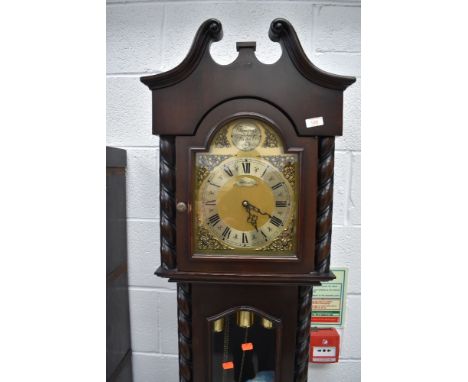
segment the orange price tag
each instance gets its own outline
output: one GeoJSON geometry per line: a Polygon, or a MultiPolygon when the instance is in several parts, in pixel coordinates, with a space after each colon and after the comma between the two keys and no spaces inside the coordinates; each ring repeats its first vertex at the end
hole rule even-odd
{"type": "Polygon", "coordinates": [[[243,351],[248,351],[253,350],[253,344],[251,343],[245,343],[241,345],[243,351]]]}
{"type": "Polygon", "coordinates": [[[222,365],[222,366],[224,370],[233,369],[234,367],[234,363],[230,361],[231,362],[224,362],[222,365]]]}

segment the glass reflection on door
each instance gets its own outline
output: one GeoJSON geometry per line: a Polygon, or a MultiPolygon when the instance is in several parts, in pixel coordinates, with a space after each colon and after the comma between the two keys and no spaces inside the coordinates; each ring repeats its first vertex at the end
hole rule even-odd
{"type": "Polygon", "coordinates": [[[275,374],[276,336],[277,326],[274,321],[248,310],[240,310],[228,314],[216,320],[211,323],[211,348],[212,382],[275,382],[275,374]]]}

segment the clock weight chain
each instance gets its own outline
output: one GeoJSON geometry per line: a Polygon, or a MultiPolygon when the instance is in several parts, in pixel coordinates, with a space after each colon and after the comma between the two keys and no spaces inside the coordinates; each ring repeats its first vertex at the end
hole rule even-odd
{"type": "Polygon", "coordinates": [[[228,372],[229,371],[233,369],[228,369],[224,368],[224,365],[228,362],[229,352],[229,346],[230,324],[230,317],[228,316],[225,321],[224,324],[224,330],[223,351],[223,365],[222,378],[222,382],[229,382],[231,381],[226,381],[226,376],[228,372]]]}

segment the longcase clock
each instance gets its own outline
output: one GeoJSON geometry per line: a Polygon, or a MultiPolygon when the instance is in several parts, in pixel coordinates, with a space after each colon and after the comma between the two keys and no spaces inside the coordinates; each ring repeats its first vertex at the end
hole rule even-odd
{"type": "Polygon", "coordinates": [[[140,78],[151,89],[153,98],[153,133],[160,136],[161,264],[155,274],[178,283],[178,311],[180,380],[184,382],[303,382],[307,380],[307,369],[312,287],[335,277],[329,270],[332,220],[334,137],[342,133],[343,92],[356,79],[326,73],[312,64],[305,55],[291,24],[283,19],[273,19],[269,32],[270,39],[281,44],[282,56],[275,64],[267,65],[257,61],[254,42],[237,42],[238,57],[230,65],[218,65],[208,52],[211,43],[222,39],[222,26],[218,20],[209,19],[200,26],[187,57],[179,66],[167,72],[140,78]]]}

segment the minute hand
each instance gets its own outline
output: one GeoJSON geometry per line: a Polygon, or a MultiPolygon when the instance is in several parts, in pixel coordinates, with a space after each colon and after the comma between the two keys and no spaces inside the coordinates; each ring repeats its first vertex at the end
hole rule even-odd
{"type": "Polygon", "coordinates": [[[249,223],[254,227],[257,232],[258,232],[257,222],[258,216],[250,211],[253,211],[259,214],[268,216],[271,218],[273,217],[269,214],[260,210],[260,209],[254,206],[246,200],[242,201],[242,205],[246,210],[248,214],[247,221],[249,223]]]}
{"type": "Polygon", "coordinates": [[[261,211],[260,209],[249,203],[248,204],[248,208],[262,215],[268,216],[269,218],[273,218],[272,217],[269,213],[261,211]]]}

